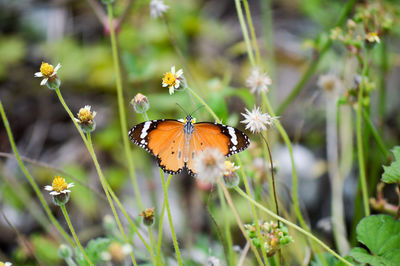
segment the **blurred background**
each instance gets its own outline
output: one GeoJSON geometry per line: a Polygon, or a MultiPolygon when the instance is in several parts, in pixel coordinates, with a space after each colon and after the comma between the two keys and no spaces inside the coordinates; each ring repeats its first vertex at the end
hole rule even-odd
{"type": "MultiPolygon", "coordinates": [[[[68,210],[82,242],[105,234],[103,224],[104,217],[111,214],[90,157],[77,132],[55,94],[32,75],[39,70],[42,61],[62,65],[58,75],[62,82],[61,91],[68,105],[75,115],[82,106],[89,105],[97,112],[96,118],[97,128],[93,135],[95,148],[106,177],[132,216],[136,217],[142,210],[138,209],[128,174],[121,136],[108,22],[104,6],[99,0],[54,0],[50,1],[28,0],[0,0],[0,98],[4,105],[19,151],[25,157],[28,168],[41,188],[51,182],[55,174],[65,176],[68,182],[75,182],[68,210]]],[[[147,96],[150,102],[149,119],[182,118],[186,115],[175,103],[182,105],[188,113],[199,106],[182,91],[170,96],[167,89],[161,86],[161,77],[173,66],[183,69],[191,87],[203,97],[224,123],[243,129],[241,112],[259,102],[258,95],[254,97],[244,85],[251,68],[233,0],[169,0],[164,2],[169,6],[165,19],[150,17],[149,0],[115,0],[115,7],[118,42],[123,76],[124,98],[129,127],[145,120],[131,109],[130,100],[139,92],[147,96]],[[173,42],[180,48],[181,57],[174,47],[173,42]]],[[[298,1],[294,0],[269,1],[253,0],[249,3],[262,58],[262,66],[272,78],[273,84],[270,91],[273,107],[277,108],[296,85],[309,65],[316,59],[315,50],[329,35],[347,1],[327,0],[298,1]]],[[[295,156],[300,178],[300,201],[314,230],[325,241],[332,241],[330,219],[330,189],[326,158],[326,96],[316,83],[320,74],[333,73],[347,80],[347,86],[351,87],[359,70],[344,46],[334,43],[325,55],[297,98],[279,117],[295,146],[295,156]]],[[[39,259],[47,265],[62,264],[57,254],[59,239],[46,233],[42,227],[49,226],[41,207],[13,156],[5,130],[2,124],[0,130],[0,207],[3,213],[0,217],[0,261],[12,261],[17,265],[35,265],[32,250],[39,259]],[[27,248],[16,236],[16,229],[31,247],[27,248]]],[[[210,186],[199,183],[184,173],[173,178],[169,194],[175,224],[187,257],[192,258],[194,265],[205,263],[210,256],[220,256],[222,251],[206,210],[210,186]]],[[[383,73],[378,59],[371,69],[371,74],[379,83],[379,77],[384,79],[386,98],[384,117],[375,112],[378,99],[372,96],[372,120],[383,134],[386,145],[391,148],[400,138],[399,95],[399,27],[394,27],[384,41],[387,53],[387,67],[383,73]]],[[[132,144],[136,172],[146,207],[160,208],[162,201],[162,190],[158,169],[151,156],[132,144]]],[[[291,171],[287,150],[273,132],[270,138],[282,200],[289,199],[291,171]]],[[[347,226],[352,228],[354,201],[357,190],[357,170],[350,166],[344,188],[344,197],[347,226]]],[[[368,161],[368,177],[375,182],[379,180],[385,158],[378,153],[371,152],[368,161]]],[[[246,202],[238,205],[244,220],[251,221],[251,215],[246,202]]],[[[245,154],[245,162],[256,170],[266,165],[264,160],[250,161],[245,154]]],[[[213,121],[212,117],[203,109],[196,113],[197,121],[213,121]]],[[[244,240],[236,228],[234,243],[243,248],[244,240]]],[[[394,10],[398,8],[398,1],[377,1],[394,10]]],[[[52,205],[54,213],[62,225],[66,226],[59,208],[52,205]]],[[[256,141],[249,153],[257,157],[259,145],[256,141]]],[[[376,148],[371,139],[371,151],[376,148]]],[[[262,189],[269,190],[266,182],[262,189]]]]}

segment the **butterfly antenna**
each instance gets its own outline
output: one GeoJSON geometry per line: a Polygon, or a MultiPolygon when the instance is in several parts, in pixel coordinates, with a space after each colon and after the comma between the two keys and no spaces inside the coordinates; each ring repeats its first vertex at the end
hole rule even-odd
{"type": "Polygon", "coordinates": [[[202,105],[201,105],[195,109],[190,115],[194,114],[196,112],[200,109],[206,106],[202,105]]]}
{"type": "Polygon", "coordinates": [[[175,104],[182,109],[185,114],[188,114],[184,108],[178,103],[175,104]]]}

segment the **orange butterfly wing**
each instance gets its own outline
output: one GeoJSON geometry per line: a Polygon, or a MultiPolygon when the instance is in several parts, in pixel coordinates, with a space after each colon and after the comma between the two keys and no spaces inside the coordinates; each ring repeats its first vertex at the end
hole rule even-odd
{"type": "Polygon", "coordinates": [[[183,123],[176,120],[169,120],[165,119],[159,120],[148,121],[137,125],[130,130],[129,135],[132,141],[137,145],[145,149],[157,158],[158,165],[162,168],[165,173],[174,174],[181,172],[184,166],[183,157],[183,148],[184,140],[183,123]]]}
{"type": "Polygon", "coordinates": [[[196,175],[196,172],[194,168],[194,161],[198,153],[208,148],[216,148],[221,151],[221,153],[228,157],[245,149],[249,146],[250,143],[248,137],[244,133],[237,129],[232,127],[221,124],[205,122],[194,123],[194,131],[190,143],[189,154],[190,154],[188,162],[186,164],[188,171],[191,175],[196,175]]]}

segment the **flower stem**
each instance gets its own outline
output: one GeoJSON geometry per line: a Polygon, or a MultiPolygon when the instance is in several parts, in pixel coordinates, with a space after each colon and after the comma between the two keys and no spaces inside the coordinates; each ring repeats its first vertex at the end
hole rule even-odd
{"type": "Polygon", "coordinates": [[[189,87],[186,87],[186,88],[200,103],[204,105],[208,112],[213,116],[215,120],[219,123],[221,122],[218,117],[215,113],[205,101],[194,91],[189,87]]]}
{"type": "Polygon", "coordinates": [[[223,192],[220,186],[218,186],[218,194],[221,205],[221,209],[223,214],[224,224],[225,233],[226,243],[228,250],[228,265],[235,265],[235,257],[233,251],[233,245],[231,232],[230,225],[227,215],[227,209],[226,202],[224,197],[223,192]]]}
{"type": "MultiPolygon", "coordinates": [[[[88,149],[91,156],[95,165],[100,181],[101,184],[108,200],[114,216],[118,225],[120,231],[124,238],[126,242],[130,242],[124,230],[120,220],[117,213],[113,202],[111,198],[106,184],[107,182],[105,178],[98,162],[97,157],[94,151],[93,144],[92,146],[91,134],[87,132],[88,149]]],[[[131,251],[130,253],[132,261],[135,266],[137,265],[133,252],[131,251]]]]}
{"type": "Polygon", "coordinates": [[[65,218],[69,228],[77,245],[81,251],[86,260],[91,266],[94,265],[90,259],[85,252],[76,234],[70,219],[67,211],[64,204],[63,203],[60,207],[65,218]]]}
{"type": "Polygon", "coordinates": [[[140,192],[137,181],[131,152],[129,144],[127,124],[126,123],[126,115],[124,105],[123,91],[119,59],[115,29],[113,23],[113,11],[112,4],[108,0],[107,9],[109,20],[110,35],[115,74],[116,74],[116,81],[117,95],[119,111],[119,115],[121,127],[123,143],[125,154],[127,161],[129,171],[131,180],[136,198],[140,209],[143,209],[143,205],[140,192]]]}
{"type": "Polygon", "coordinates": [[[361,83],[360,83],[358,95],[357,114],[356,132],[357,138],[357,150],[359,166],[359,171],[361,184],[364,212],[365,216],[369,216],[370,212],[368,198],[368,193],[366,177],[365,168],[365,162],[363,146],[362,131],[362,122],[363,100],[363,95],[365,83],[365,78],[367,74],[368,68],[368,59],[369,61],[368,54],[369,52],[367,48],[366,51],[364,62],[361,79],[361,83]]]}
{"type": "MultiPolygon", "coordinates": [[[[157,253],[156,257],[157,259],[157,265],[160,265],[161,263],[161,252],[162,234],[163,220],[166,206],[166,202],[164,199],[162,208],[161,213],[159,220],[158,236],[157,253]]],[[[166,187],[168,191],[169,185],[172,179],[172,175],[169,175],[166,186],[166,187]]]]}
{"type": "Polygon", "coordinates": [[[249,59],[250,62],[252,66],[255,66],[255,64],[253,52],[248,34],[247,27],[244,18],[243,12],[241,7],[240,0],[235,0],[235,6],[236,8],[239,21],[243,35],[246,46],[249,59]]]}
{"type": "Polygon", "coordinates": [[[383,154],[385,158],[388,158],[389,154],[389,152],[384,143],[382,139],[374,126],[371,121],[369,114],[363,109],[362,112],[363,118],[370,130],[379,148],[383,154]]]}
{"type": "Polygon", "coordinates": [[[152,259],[153,265],[156,265],[156,259],[154,255],[154,240],[152,228],[152,225],[150,225],[149,227],[148,225],[148,230],[150,245],[151,249],[150,247],[150,252],[152,259]]]}
{"type": "MultiPolygon", "coordinates": [[[[222,179],[218,179],[218,183],[220,187],[221,187],[228,204],[231,209],[233,213],[237,223],[243,235],[246,239],[250,246],[259,264],[260,265],[264,265],[259,255],[257,250],[252,241],[248,235],[244,227],[240,217],[235,207],[231,197],[228,190],[225,185],[221,180],[222,179]]],[[[252,198],[247,195],[245,195],[249,198],[252,198]]],[[[268,263],[267,260],[266,263],[268,263]]],[[[257,220],[256,223],[258,222],[257,220]]]]}
{"type": "Polygon", "coordinates": [[[160,167],[160,172],[162,184],[163,185],[164,197],[164,201],[166,205],[167,212],[170,226],[171,232],[173,238],[173,242],[176,256],[178,261],[178,264],[181,266],[183,265],[178,243],[177,240],[174,227],[173,225],[171,213],[169,203],[168,197],[168,193],[164,177],[164,173],[162,169],[160,167]]]}
{"type": "Polygon", "coordinates": [[[64,238],[71,246],[75,246],[74,242],[61,226],[51,212],[51,211],[39,188],[34,179],[29,172],[22,161],[15,143],[10,126],[3,107],[2,101],[0,99],[0,111],[4,126],[5,126],[11,147],[21,169],[24,174],[28,180],[33,189],[35,193],[39,199],[46,213],[50,220],[55,226],[64,238]]]}
{"type": "Polygon", "coordinates": [[[253,44],[256,60],[256,64],[259,65],[260,63],[261,62],[259,49],[256,36],[255,31],[252,20],[251,15],[250,9],[247,0],[242,0],[244,7],[249,28],[252,41],[252,46],[253,44]]]}
{"type": "Polygon", "coordinates": [[[331,249],[325,244],[320,240],[302,228],[291,222],[277,215],[273,212],[269,210],[254,200],[238,187],[233,188],[243,197],[252,202],[259,208],[266,213],[276,219],[300,232],[309,238],[317,243],[338,259],[343,262],[347,265],[353,265],[350,263],[338,254],[331,249]]]}

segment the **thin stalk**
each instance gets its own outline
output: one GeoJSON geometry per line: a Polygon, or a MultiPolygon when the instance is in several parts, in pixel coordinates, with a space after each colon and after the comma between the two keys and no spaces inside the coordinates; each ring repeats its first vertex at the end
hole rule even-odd
{"type": "Polygon", "coordinates": [[[186,87],[186,88],[200,103],[204,105],[208,112],[213,116],[216,121],[220,123],[220,121],[218,117],[215,113],[205,101],[194,91],[189,87],[186,87]]]}
{"type": "MultiPolygon", "coordinates": [[[[254,205],[250,202],[251,211],[252,213],[253,219],[256,229],[257,236],[260,242],[260,244],[264,242],[262,238],[260,225],[256,209],[254,205]]],[[[252,198],[253,198],[247,178],[244,171],[243,167],[239,167],[240,170],[247,195],[252,198]]],[[[262,253],[263,259],[266,264],[268,263],[267,255],[265,249],[263,245],[259,245],[262,253]]],[[[236,156],[238,161],[238,165],[242,166],[241,165],[240,157],[236,156]]]]}
{"type": "Polygon", "coordinates": [[[126,114],[124,106],[124,102],[123,93],[121,73],[120,66],[115,29],[113,23],[113,10],[112,5],[109,0],[107,6],[107,11],[109,20],[110,36],[111,41],[112,53],[114,65],[114,69],[116,76],[116,84],[117,94],[119,113],[123,143],[125,154],[127,161],[129,172],[135,195],[140,209],[144,209],[139,188],[138,185],[131,153],[129,140],[127,132],[128,132],[126,120],[126,114]]]}
{"type": "Polygon", "coordinates": [[[11,147],[22,171],[28,180],[35,193],[39,199],[47,215],[52,223],[53,223],[64,238],[71,246],[75,246],[74,242],[61,226],[52,213],[50,209],[39,188],[34,179],[28,171],[22,161],[15,143],[10,126],[3,107],[2,101],[0,99],[0,111],[4,126],[5,126],[11,147]]]}
{"type": "Polygon", "coordinates": [[[360,181],[361,181],[362,196],[364,211],[365,216],[369,216],[370,212],[368,198],[368,193],[366,176],[365,169],[365,161],[363,148],[362,127],[362,121],[363,99],[363,95],[365,83],[365,78],[367,74],[368,68],[368,50],[366,50],[362,74],[361,81],[358,94],[357,115],[356,131],[357,139],[357,150],[359,166],[360,181]]]}
{"type": "MultiPolygon", "coordinates": [[[[166,203],[164,199],[162,208],[161,213],[159,220],[158,234],[157,249],[157,253],[156,257],[157,261],[157,265],[160,265],[161,261],[161,252],[162,234],[163,221],[166,205],[166,203]]],[[[172,175],[169,175],[167,182],[166,188],[168,190],[170,183],[172,179],[172,175]]]]}
{"type": "Polygon", "coordinates": [[[256,36],[255,31],[252,20],[250,9],[247,0],[242,0],[244,6],[246,17],[248,24],[252,41],[252,46],[253,44],[256,60],[256,64],[259,65],[260,63],[261,62],[259,49],[256,36]]]}
{"type": "MultiPolygon", "coordinates": [[[[277,113],[278,115],[282,114],[291,103],[297,96],[301,91],[316,69],[319,63],[322,59],[326,52],[328,51],[332,44],[332,40],[328,39],[318,52],[318,56],[312,61],[303,75],[289,95],[285,99],[277,109],[277,113]]],[[[358,0],[349,0],[346,4],[341,13],[337,22],[334,27],[342,25],[346,20],[353,7],[358,0]]]]}
{"type": "Polygon", "coordinates": [[[235,207],[229,192],[225,185],[221,180],[222,179],[218,179],[218,183],[219,185],[222,189],[227,202],[233,213],[237,223],[243,235],[249,244],[259,264],[260,265],[264,265],[259,255],[257,250],[252,241],[248,235],[244,227],[240,217],[235,207]]]}
{"type": "Polygon", "coordinates": [[[233,244],[231,232],[230,225],[227,215],[227,208],[225,199],[221,188],[218,185],[218,194],[221,206],[221,209],[223,214],[226,243],[228,250],[228,265],[235,265],[235,256],[233,250],[233,244]]]}
{"type": "Polygon", "coordinates": [[[69,228],[77,245],[85,258],[86,261],[92,266],[94,265],[90,259],[87,255],[78,238],[76,234],[73,226],[70,219],[67,211],[64,204],[63,203],[60,207],[65,218],[69,228]]]}
{"type": "MultiPolygon", "coordinates": [[[[115,218],[120,231],[124,238],[126,242],[130,242],[125,232],[117,213],[113,202],[111,198],[106,184],[107,182],[104,176],[100,166],[98,162],[97,157],[94,151],[93,144],[92,146],[91,134],[87,133],[88,150],[92,158],[100,180],[100,182],[102,186],[108,200],[114,216],[115,218]]],[[[131,250],[130,255],[131,255],[132,263],[136,266],[137,266],[137,263],[134,256],[133,252],[131,250]]]]}
{"type": "Polygon", "coordinates": [[[368,113],[363,109],[362,112],[363,118],[372,134],[379,148],[383,154],[385,158],[388,158],[389,154],[389,152],[384,143],[378,132],[374,126],[372,122],[368,113]]]}
{"type": "Polygon", "coordinates": [[[382,39],[382,41],[379,48],[380,48],[380,73],[379,77],[380,81],[379,83],[378,98],[378,104],[379,124],[381,128],[382,126],[384,121],[386,104],[386,76],[389,68],[388,59],[387,47],[387,43],[386,39],[382,39]]]}
{"type": "Polygon", "coordinates": [[[244,18],[243,12],[241,7],[240,0],[235,0],[235,4],[239,21],[244,38],[246,46],[249,59],[250,62],[252,66],[255,66],[253,51],[251,47],[250,38],[249,40],[247,28],[244,18]]]}
{"type": "Polygon", "coordinates": [[[269,215],[274,218],[302,233],[303,234],[311,240],[315,241],[317,243],[327,251],[338,259],[346,264],[351,266],[352,264],[350,263],[338,254],[331,249],[325,244],[320,240],[302,228],[291,222],[277,215],[273,212],[269,210],[254,200],[238,187],[234,187],[235,191],[240,195],[250,201],[254,203],[255,205],[256,206],[269,215]]]}
{"type": "Polygon", "coordinates": [[[148,231],[150,244],[150,252],[152,259],[153,265],[156,265],[156,259],[154,255],[154,248],[153,250],[154,244],[154,238],[152,229],[152,225],[148,226],[146,227],[148,227],[148,231]]]}
{"type": "MultiPolygon", "coordinates": [[[[93,146],[91,142],[91,134],[89,134],[87,139],[74,117],[68,106],[62,96],[58,87],[56,93],[61,103],[66,111],[69,115],[71,119],[79,133],[88,151],[91,156],[94,163],[100,180],[107,199],[113,212],[113,213],[118,225],[121,225],[113,203],[110,197],[110,191],[117,203],[123,213],[128,216],[126,211],[115,195],[112,191],[108,184],[107,180],[105,179],[100,166],[98,162],[96,154],[95,154],[93,146]],[[90,137],[90,143],[88,142],[90,137]]],[[[120,231],[122,229],[121,233],[125,234],[123,230],[122,226],[119,226],[120,231]]],[[[142,240],[145,244],[144,240],[139,233],[138,235],[142,240]]],[[[135,230],[136,226],[132,228],[138,233],[137,229],[135,230]]],[[[131,257],[133,257],[133,253],[131,251],[131,257]]],[[[130,221],[130,219],[127,220],[130,221]]]]}
{"type": "Polygon", "coordinates": [[[178,261],[178,264],[181,266],[183,265],[178,243],[177,240],[174,227],[173,225],[171,213],[169,204],[168,195],[168,194],[164,177],[164,173],[160,167],[160,172],[162,184],[163,186],[164,196],[164,200],[166,204],[166,207],[169,221],[171,232],[173,238],[173,242],[176,256],[178,261]]]}

